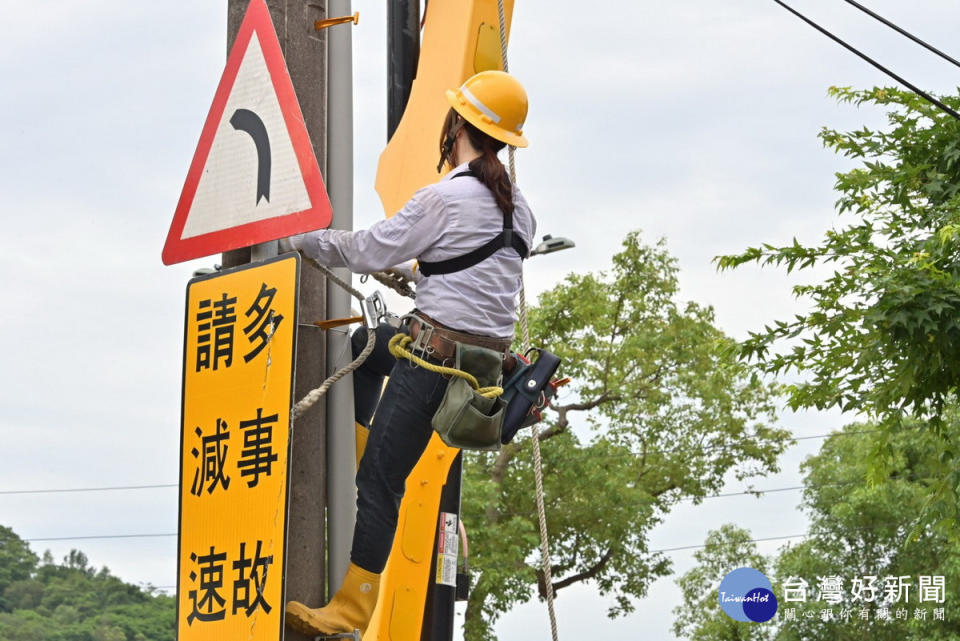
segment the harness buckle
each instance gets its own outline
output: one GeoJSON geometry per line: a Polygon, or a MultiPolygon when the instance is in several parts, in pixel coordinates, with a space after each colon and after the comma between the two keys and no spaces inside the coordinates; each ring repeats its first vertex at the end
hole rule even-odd
{"type": "Polygon", "coordinates": [[[418,325],[417,337],[414,339],[409,348],[411,352],[415,354],[419,352],[423,358],[432,354],[434,350],[430,343],[433,337],[435,326],[427,322],[415,314],[406,314],[402,319],[403,324],[409,327],[414,320],[418,325]]]}

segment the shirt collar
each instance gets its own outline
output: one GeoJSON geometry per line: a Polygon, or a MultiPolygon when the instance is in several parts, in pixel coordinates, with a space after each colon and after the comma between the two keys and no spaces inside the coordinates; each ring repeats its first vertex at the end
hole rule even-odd
{"type": "Polygon", "coordinates": [[[450,180],[455,176],[462,171],[469,170],[469,162],[465,162],[454,168],[444,176],[441,180],[442,181],[450,180]]]}

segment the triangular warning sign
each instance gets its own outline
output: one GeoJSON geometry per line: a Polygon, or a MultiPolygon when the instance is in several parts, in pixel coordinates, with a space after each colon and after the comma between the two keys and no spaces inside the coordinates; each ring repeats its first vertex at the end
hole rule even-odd
{"type": "Polygon", "coordinates": [[[331,219],[331,207],[270,15],[264,0],[251,0],[232,48],[195,152],[162,254],[163,263],[168,265],[328,226],[331,219]]]}

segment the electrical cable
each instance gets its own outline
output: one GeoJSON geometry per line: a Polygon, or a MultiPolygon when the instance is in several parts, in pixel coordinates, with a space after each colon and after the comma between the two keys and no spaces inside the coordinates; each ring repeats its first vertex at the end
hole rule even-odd
{"type": "MultiPolygon", "coordinates": [[[[44,489],[0,490],[0,496],[63,493],[76,493],[127,490],[166,489],[179,487],[177,483],[166,484],[114,486],[44,489]]],[[[875,433],[880,430],[862,430],[849,432],[835,432],[809,436],[793,437],[789,440],[798,441],[828,438],[832,436],[848,436],[875,433]]],[[[648,450],[646,454],[690,452],[688,448],[679,447],[675,448],[660,448],[648,450]]],[[[615,458],[639,456],[634,453],[613,454],[615,458]]],[[[699,449],[700,454],[722,448],[716,447],[699,449]]]]}
{"type": "Polygon", "coordinates": [[[869,9],[855,0],[846,0],[844,1],[853,6],[904,36],[954,65],[960,68],[960,62],[949,55],[924,41],[892,22],[869,9]]]}
{"type": "MultiPolygon", "coordinates": [[[[176,533],[149,533],[145,534],[118,534],[51,537],[39,537],[22,539],[26,542],[40,542],[86,540],[113,539],[153,538],[177,536],[176,533]]],[[[770,493],[776,493],[803,489],[807,486],[789,486],[780,488],[773,488],[762,490],[747,490],[736,492],[716,494],[702,497],[702,500],[718,498],[724,498],[747,495],[754,495],[758,497],[770,493]]],[[[683,497],[680,502],[695,500],[694,497],[683,497]]],[[[840,483],[836,484],[828,484],[825,486],[840,485],[848,485],[854,483],[840,483]]]]}
{"type": "MultiPolygon", "coordinates": [[[[758,543],[799,538],[806,538],[812,535],[810,531],[803,533],[766,537],[752,538],[742,543],[758,543]]],[[[662,554],[706,548],[706,544],[698,544],[696,545],[689,545],[655,549],[647,551],[650,554],[662,554]]],[[[887,527],[894,524],[888,523],[884,523],[856,528],[852,528],[856,531],[875,529],[882,527],[887,527]]],[[[157,590],[171,590],[176,588],[176,586],[150,586],[157,590]]]]}
{"type": "MultiPolygon", "coordinates": [[[[654,550],[650,550],[650,554],[666,553],[705,548],[706,544],[698,544],[700,545],[678,546],[680,547],[665,548],[654,550]]],[[[810,536],[809,531],[808,533],[771,537],[758,538],[745,541],[747,543],[754,543],[805,537],[810,536]]]]}
{"type": "MultiPolygon", "coordinates": [[[[638,458],[655,454],[673,454],[677,453],[690,454],[702,454],[729,448],[726,446],[700,447],[694,448],[683,446],[678,446],[671,448],[652,448],[642,452],[619,452],[612,454],[585,453],[580,455],[584,458],[592,457],[609,459],[638,458]]],[[[849,436],[874,433],[881,431],[874,429],[848,432],[838,432],[800,437],[791,437],[787,440],[796,442],[800,441],[829,438],[833,436],[849,436]]],[[[752,440],[756,435],[746,435],[740,440],[752,440]]]]}
{"type": "MultiPolygon", "coordinates": [[[[750,539],[743,543],[753,543],[764,542],[797,538],[807,538],[815,534],[807,530],[807,532],[799,534],[766,537],[750,539]]],[[[664,553],[696,549],[702,549],[707,547],[704,543],[697,545],[691,545],[657,549],[648,551],[651,554],[664,553]]],[[[868,530],[874,530],[879,528],[903,525],[895,522],[885,522],[865,526],[850,528],[848,532],[852,531],[857,532],[868,530]]]]}
{"type": "Polygon", "coordinates": [[[774,2],[834,41],[850,51],[882,72],[889,76],[955,119],[960,120],[960,114],[940,101],[899,75],[885,67],[857,49],[796,10],[781,0],[772,0],[774,2]]]}
{"type": "MultiPolygon", "coordinates": [[[[838,487],[860,484],[857,482],[851,481],[847,482],[829,483],[807,486],[790,486],[757,490],[746,490],[737,492],[721,493],[700,497],[700,500],[735,497],[752,495],[759,498],[766,494],[829,487],[838,487]]],[[[177,533],[148,533],[146,534],[128,534],[50,537],[28,538],[22,540],[26,542],[66,541],[77,540],[114,539],[147,538],[169,537],[177,536],[177,533]]],[[[679,502],[694,501],[696,497],[683,497],[679,502]]]]}
{"type": "Polygon", "coordinates": [[[179,484],[155,484],[153,485],[106,486],[102,487],[72,488],[42,489],[18,490],[0,490],[0,495],[36,494],[57,493],[99,492],[104,491],[131,490],[159,489],[160,488],[176,488],[179,484]]]}
{"type": "Polygon", "coordinates": [[[156,533],[134,534],[93,535],[61,537],[47,537],[29,538],[21,539],[26,542],[40,542],[63,541],[86,540],[113,539],[153,538],[168,537],[175,537],[179,534],[175,533],[156,533]]]}

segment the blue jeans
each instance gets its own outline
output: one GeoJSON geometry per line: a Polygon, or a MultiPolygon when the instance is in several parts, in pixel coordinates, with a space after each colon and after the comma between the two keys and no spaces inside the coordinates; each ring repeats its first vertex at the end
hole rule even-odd
{"type": "MultiPolygon", "coordinates": [[[[432,435],[431,420],[443,397],[448,381],[441,375],[413,365],[407,360],[395,359],[388,351],[387,344],[397,330],[383,324],[377,331],[377,341],[373,354],[353,373],[356,421],[371,428],[367,445],[357,473],[358,508],[350,561],[366,570],[376,573],[383,571],[391,549],[397,525],[399,506],[404,493],[406,479],[425,450],[432,435]],[[381,397],[384,376],[390,377],[381,397]]],[[[362,327],[351,338],[355,358],[366,344],[367,331],[362,327]]]]}

